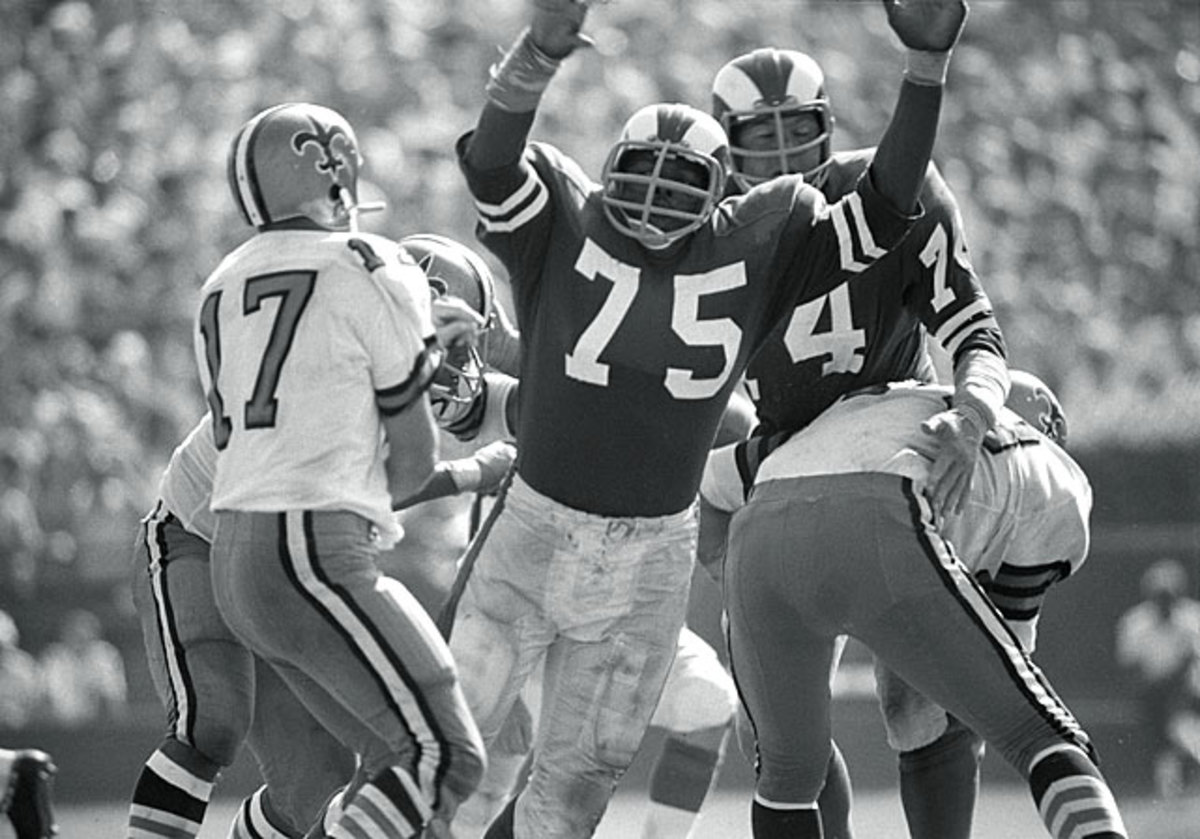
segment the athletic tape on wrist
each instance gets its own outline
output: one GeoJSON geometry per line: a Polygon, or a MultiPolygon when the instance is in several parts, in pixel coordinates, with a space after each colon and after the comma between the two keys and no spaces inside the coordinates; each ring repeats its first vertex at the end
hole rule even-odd
{"type": "Polygon", "coordinates": [[[951,51],[937,52],[909,49],[906,53],[906,58],[904,74],[906,79],[916,84],[927,86],[941,86],[945,84],[950,59],[951,51]]]}
{"type": "Polygon", "coordinates": [[[515,113],[524,113],[535,110],[542,94],[560,65],[559,61],[548,56],[533,42],[531,34],[527,28],[500,61],[489,69],[489,80],[485,87],[485,92],[488,99],[502,109],[515,113]]]}

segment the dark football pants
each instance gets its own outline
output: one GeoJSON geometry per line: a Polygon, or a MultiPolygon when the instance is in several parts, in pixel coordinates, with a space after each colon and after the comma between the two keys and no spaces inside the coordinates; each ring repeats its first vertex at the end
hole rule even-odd
{"type": "Polygon", "coordinates": [[[938,532],[927,503],[899,476],[868,473],[778,480],[760,485],[732,522],[725,583],[732,671],[756,735],[760,764],[757,794],[768,801],[787,804],[815,802],[824,779],[830,750],[830,666],[838,633],[856,637],[903,679],[977,731],[1025,776],[1032,758],[1045,748],[1069,744],[1090,752],[1087,737],[938,532]]]}
{"type": "Polygon", "coordinates": [[[314,821],[327,797],[350,780],[354,767],[353,754],[320,725],[268,664],[255,656],[234,637],[217,610],[212,591],[208,541],[184,529],[174,516],[160,507],[143,521],[134,550],[133,596],[139,614],[151,676],[169,719],[172,736],[221,766],[231,765],[243,740],[249,746],[268,785],[272,804],[301,832],[314,821]]]}
{"type": "Polygon", "coordinates": [[[252,513],[220,511],[212,550],[213,583],[217,606],[235,634],[259,655],[271,663],[321,723],[362,758],[362,774],[369,779],[391,766],[405,771],[430,808],[453,807],[476,787],[483,765],[483,744],[467,707],[448,648],[427,613],[402,584],[379,573],[371,523],[353,513],[335,512],[252,513]]]}

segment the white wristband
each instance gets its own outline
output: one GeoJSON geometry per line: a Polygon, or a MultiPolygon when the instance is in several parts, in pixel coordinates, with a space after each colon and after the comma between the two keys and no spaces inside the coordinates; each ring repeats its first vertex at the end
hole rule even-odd
{"type": "Polygon", "coordinates": [[[937,52],[908,49],[906,53],[906,57],[904,74],[906,79],[916,84],[926,86],[941,86],[945,84],[950,59],[951,51],[937,52]]]}
{"type": "Polygon", "coordinates": [[[466,492],[475,490],[482,483],[482,471],[480,465],[474,457],[445,461],[445,466],[458,492],[466,492]]]}

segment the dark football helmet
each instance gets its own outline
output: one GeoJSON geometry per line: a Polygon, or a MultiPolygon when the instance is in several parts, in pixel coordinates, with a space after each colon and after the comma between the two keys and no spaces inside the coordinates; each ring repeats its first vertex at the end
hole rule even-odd
{"type": "Polygon", "coordinates": [[[816,147],[820,149],[819,164],[800,172],[809,183],[828,165],[834,120],[825,91],[823,72],[815,60],[802,52],[767,47],[755,50],[730,61],[719,70],[713,81],[713,115],[718,119],[730,138],[734,182],[744,190],[768,178],[751,176],[742,171],[746,160],[753,159],[771,160],[778,163],[780,175],[796,172],[794,157],[816,147]],[[775,147],[765,150],[751,149],[736,143],[738,127],[757,121],[764,121],[775,129],[775,147]],[[815,138],[798,144],[792,137],[784,120],[798,114],[813,114],[820,130],[815,138]]]}
{"type": "Polygon", "coordinates": [[[354,129],[344,117],[332,109],[309,103],[286,103],[265,109],[245,123],[235,135],[228,154],[227,174],[235,202],[247,223],[260,230],[283,223],[304,219],[324,229],[345,230],[355,229],[358,206],[358,176],[363,163],[354,129]]]}
{"type": "Polygon", "coordinates": [[[619,139],[610,152],[602,171],[604,209],[609,220],[618,231],[635,239],[650,249],[661,249],[687,236],[706,223],[723,195],[730,162],[727,137],[716,120],[699,110],[683,104],[655,104],[639,109],[626,123],[619,139]]]}
{"type": "Polygon", "coordinates": [[[1005,404],[1008,408],[1059,445],[1065,445],[1067,438],[1067,421],[1061,405],[1056,395],[1040,378],[1025,370],[1010,370],[1011,387],[1005,404]]]}
{"type": "MultiPolygon", "coordinates": [[[[434,234],[414,234],[401,239],[399,243],[409,254],[426,275],[433,297],[456,297],[464,301],[483,318],[485,323],[482,342],[486,342],[486,332],[492,325],[496,316],[495,301],[495,281],[490,269],[481,257],[471,249],[450,238],[434,234]]],[[[468,413],[482,387],[483,358],[475,345],[465,342],[445,349],[441,363],[430,386],[431,401],[437,421],[443,427],[453,426],[468,413]]]]}

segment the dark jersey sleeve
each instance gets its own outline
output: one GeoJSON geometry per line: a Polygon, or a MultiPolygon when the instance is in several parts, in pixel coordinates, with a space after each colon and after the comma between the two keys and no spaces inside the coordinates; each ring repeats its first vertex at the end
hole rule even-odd
{"type": "Polygon", "coordinates": [[[515,296],[519,299],[535,292],[531,286],[539,282],[555,220],[554,200],[564,200],[563,196],[578,193],[581,203],[591,184],[575,163],[552,146],[531,142],[522,156],[511,165],[485,170],[475,170],[470,165],[464,152],[473,135],[469,132],[458,141],[457,148],[461,165],[478,214],[476,237],[501,260],[508,272],[515,296]],[[559,190],[558,199],[548,185],[551,180],[563,181],[578,188],[559,190]]]}
{"type": "Polygon", "coordinates": [[[1005,357],[1005,343],[990,300],[984,290],[969,259],[961,215],[956,200],[937,168],[931,163],[922,195],[925,215],[904,246],[905,255],[918,273],[918,285],[914,295],[920,318],[929,333],[945,350],[956,361],[964,350],[984,349],[1005,357]]]}

